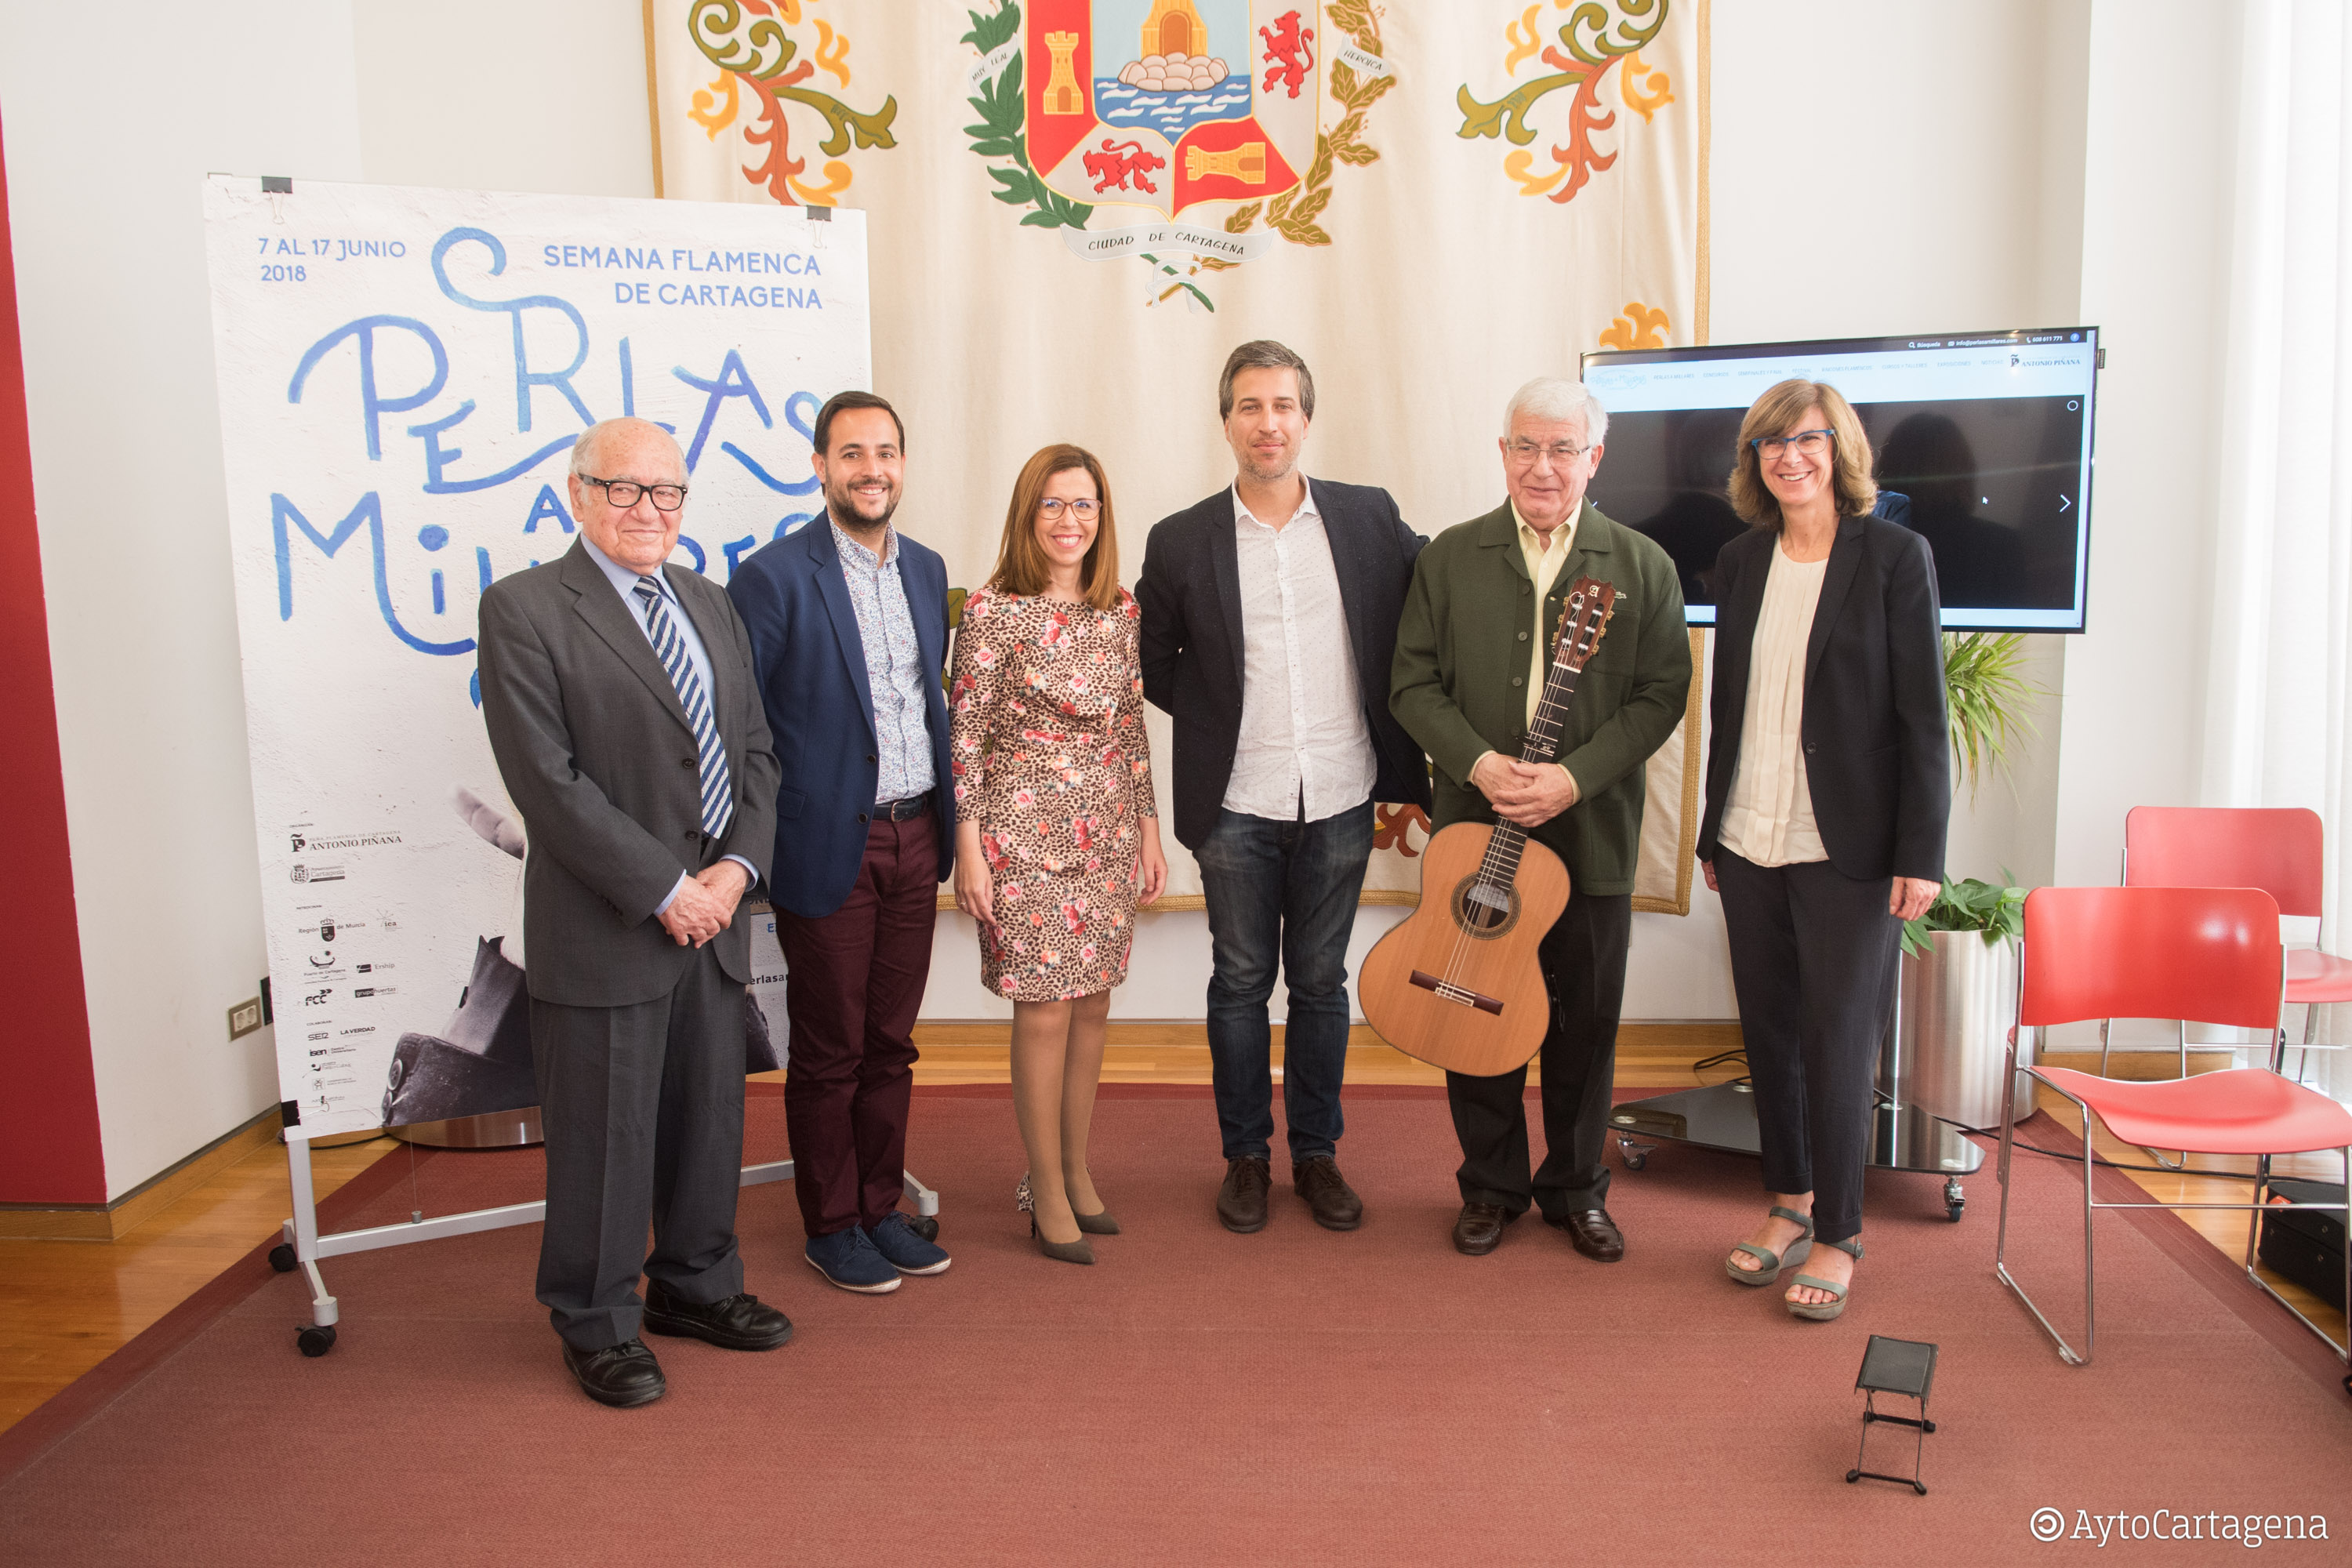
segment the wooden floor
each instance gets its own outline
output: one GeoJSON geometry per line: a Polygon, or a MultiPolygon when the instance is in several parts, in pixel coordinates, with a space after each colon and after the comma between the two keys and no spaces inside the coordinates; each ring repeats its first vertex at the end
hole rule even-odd
{"type": "MultiPolygon", "coordinates": [[[[0,1430],[16,1421],[184,1300],[279,1227],[289,1205],[284,1151],[273,1144],[251,1154],[113,1241],[0,1241],[0,1430]]],[[[1695,1074],[1695,1062],[1738,1044],[1737,1025],[1628,1025],[1621,1036],[1615,1080],[1620,1087],[1666,1089],[1728,1079],[1745,1070],[1736,1063],[1695,1074]]],[[[1106,1057],[1104,1081],[1205,1084],[1210,1080],[1207,1051],[1197,1025],[1118,1025],[1106,1057]]],[[[935,1024],[919,1026],[918,1084],[1002,1083],[1008,1079],[1005,1026],[935,1024]]],[[[1441,1072],[1396,1052],[1360,1027],[1349,1046],[1347,1081],[1358,1084],[1443,1084],[1441,1072]]],[[[313,1152],[314,1178],[320,1199],[384,1156],[406,1157],[406,1145],[385,1138],[313,1152]]],[[[2247,1184],[2192,1173],[2127,1173],[2154,1197],[2204,1202],[2242,1201],[2247,1184]]],[[[2181,1216],[2231,1258],[2242,1257],[2247,1231],[2243,1215],[2189,1210],[2181,1216]]],[[[2315,1154],[2280,1162],[2277,1173],[2335,1181],[2340,1173],[2333,1158],[2315,1154]]],[[[2294,1286],[2272,1281],[2340,1337],[2344,1318],[2294,1286]]],[[[2147,1152],[2100,1135],[2100,1152],[2119,1163],[2149,1164],[2147,1152]]],[[[2249,1161],[2194,1155],[2192,1167],[2215,1172],[2250,1169],[2249,1161]]],[[[2077,1131],[2071,1107],[2044,1091],[2044,1108],[2077,1131]]],[[[2227,1065],[2218,1054],[2199,1066],[2227,1065]]]]}

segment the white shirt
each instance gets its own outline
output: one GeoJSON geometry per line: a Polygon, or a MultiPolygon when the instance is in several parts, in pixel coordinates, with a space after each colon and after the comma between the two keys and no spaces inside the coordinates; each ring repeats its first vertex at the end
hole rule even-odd
{"type": "Polygon", "coordinates": [[[1239,813],[1283,822],[1303,819],[1313,822],[1349,810],[1370,798],[1376,778],[1374,753],[1328,534],[1308,486],[1296,513],[1278,530],[1252,516],[1234,489],[1234,502],[1244,652],[1243,710],[1234,760],[1223,806],[1239,813]]]}
{"type": "Polygon", "coordinates": [[[1816,827],[1801,742],[1804,673],[1810,635],[1828,562],[1793,563],[1776,542],[1752,644],[1738,757],[1717,836],[1722,845],[1754,864],[1768,867],[1822,861],[1828,858],[1816,827]]]}

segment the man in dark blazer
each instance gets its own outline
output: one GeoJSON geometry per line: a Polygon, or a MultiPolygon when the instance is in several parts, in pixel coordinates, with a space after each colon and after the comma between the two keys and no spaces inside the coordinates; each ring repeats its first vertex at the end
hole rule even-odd
{"type": "Polygon", "coordinates": [[[675,438],[649,421],[619,418],[592,426],[573,447],[569,492],[581,533],[564,557],[494,583],[480,598],[478,658],[483,715],[503,782],[528,828],[524,918],[533,1053],[546,1146],[546,1215],[536,1289],[563,1342],[563,1362],[592,1399],[623,1408],[658,1399],[667,1384],[639,1328],[749,1351],[781,1347],[792,1333],[785,1315],[746,1293],[734,1226],[741,1156],[748,929],[732,921],[740,898],[766,874],[773,835],[774,758],[751,675],[750,645],[725,594],[698,574],[665,564],[678,535],[688,476],[675,438]]]}
{"type": "Polygon", "coordinates": [[[915,1049],[911,1037],[930,965],[938,884],[952,873],[952,800],[943,688],[948,580],[942,558],[891,526],[903,482],[903,428],[890,404],[867,392],[845,392],[829,400],[814,424],[814,463],[826,503],[824,515],[745,559],[728,589],[745,623],[779,766],[772,890],[780,944],[788,964],[786,1120],[809,1263],[837,1287],[871,1295],[896,1290],[903,1275],[940,1275],[950,1255],[916,1231],[899,1209],[915,1049]]]}
{"type": "Polygon", "coordinates": [[[1494,512],[1447,530],[1422,555],[1396,641],[1391,708],[1436,766],[1434,827],[1507,817],[1562,858],[1571,879],[1569,904],[1538,948],[1552,1013],[1539,1053],[1548,1158],[1532,1175],[1524,1103],[1525,1068],[1486,1079],[1448,1072],[1448,1096],[1465,1159],[1456,1175],[1463,1203],[1453,1242],[1465,1255],[1491,1253],[1506,1224],[1534,1204],[1590,1258],[1620,1259],[1624,1239],[1605,1208],[1604,1122],[1612,1088],[1648,757],[1670,736],[1684,712],[1692,669],[1678,573],[1661,546],[1605,517],[1583,497],[1601,456],[1608,416],[1580,383],[1539,377],[1514,395],[1500,443],[1509,500],[1494,512]],[[1614,614],[1569,704],[1557,762],[1533,764],[1518,761],[1571,584],[1586,575],[1617,586],[1614,614]]]}
{"type": "Polygon", "coordinates": [[[1288,983],[1284,1089],[1294,1188],[1325,1228],[1353,1230],[1362,1207],[1335,1163],[1350,1015],[1344,962],[1373,836],[1373,800],[1428,805],[1428,776],[1419,750],[1387,710],[1385,686],[1399,612],[1423,539],[1407,529],[1386,490],[1307,479],[1297,467],[1316,405],[1312,375],[1295,352],[1265,340],[1235,349],[1220,379],[1220,413],[1238,465],[1235,483],[1153,528],[1138,584],[1144,692],[1173,718],[1175,834],[1199,860],[1213,944],[1207,1024],[1226,1173],[1215,1205],[1222,1223],[1239,1234],[1261,1230],[1267,1221],[1272,1104],[1268,1004],[1278,960],[1288,983]]]}

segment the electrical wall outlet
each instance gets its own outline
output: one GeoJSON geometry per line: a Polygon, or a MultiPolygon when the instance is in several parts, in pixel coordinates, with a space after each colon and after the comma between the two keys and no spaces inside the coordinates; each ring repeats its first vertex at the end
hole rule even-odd
{"type": "Polygon", "coordinates": [[[232,1041],[257,1031],[264,1025],[263,1000],[257,995],[231,1006],[227,1011],[228,1035],[232,1041]]]}

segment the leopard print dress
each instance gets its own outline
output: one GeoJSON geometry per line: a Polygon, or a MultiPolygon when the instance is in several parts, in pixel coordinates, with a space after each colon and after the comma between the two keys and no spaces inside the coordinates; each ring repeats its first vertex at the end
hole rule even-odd
{"type": "Polygon", "coordinates": [[[956,646],[951,687],[951,766],[958,819],[977,821],[992,880],[996,930],[980,929],[983,981],[993,992],[1015,1001],[1058,1001],[1089,995],[1125,980],[1136,907],[1141,817],[1156,816],[1138,658],[1139,606],[1123,589],[1114,609],[983,588],[967,599],[956,646]]]}

